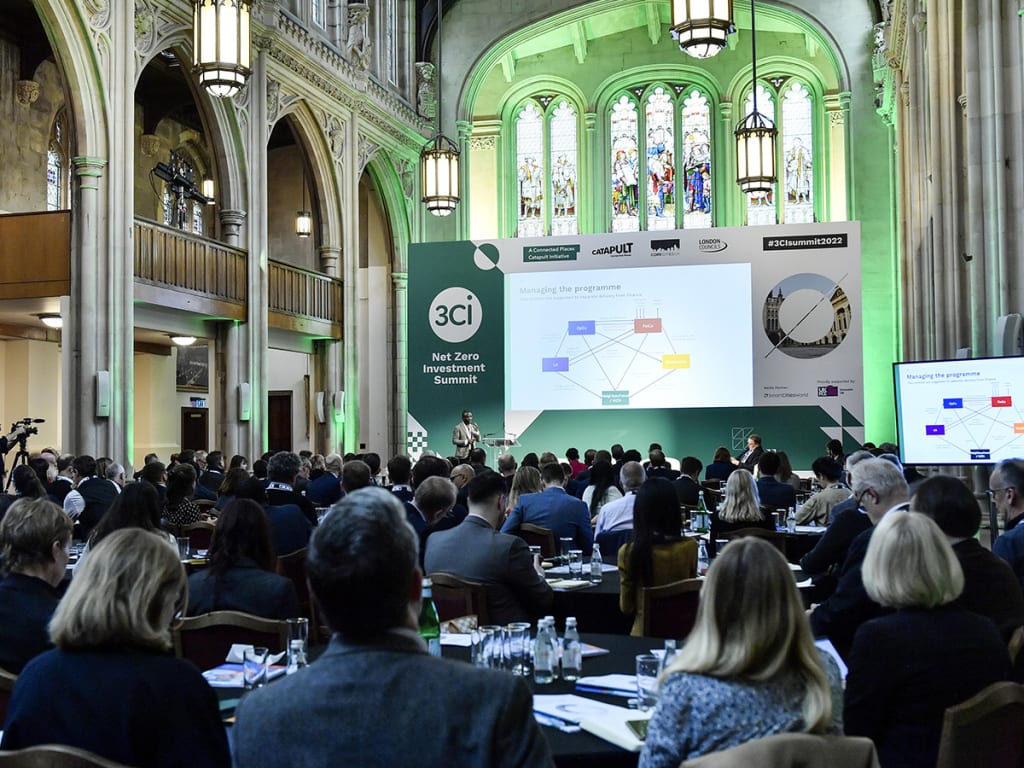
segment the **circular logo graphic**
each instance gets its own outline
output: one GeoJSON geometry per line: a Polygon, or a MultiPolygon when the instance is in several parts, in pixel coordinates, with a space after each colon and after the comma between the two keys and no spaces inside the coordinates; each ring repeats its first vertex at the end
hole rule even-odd
{"type": "Polygon", "coordinates": [[[482,308],[479,300],[472,291],[461,287],[451,287],[442,291],[434,297],[428,312],[430,328],[437,337],[449,343],[460,343],[472,338],[479,329],[482,321],[482,308]]]}
{"type": "Polygon", "coordinates": [[[849,331],[851,316],[850,300],[840,286],[830,278],[819,274],[801,273],[787,277],[772,288],[764,302],[763,315],[765,333],[775,349],[791,357],[805,359],[824,356],[840,345],[849,331]]]}

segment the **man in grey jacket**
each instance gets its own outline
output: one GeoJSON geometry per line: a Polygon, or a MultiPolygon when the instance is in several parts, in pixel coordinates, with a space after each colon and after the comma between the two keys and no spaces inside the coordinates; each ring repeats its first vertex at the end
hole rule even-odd
{"type": "Polygon", "coordinates": [[[430,656],[417,632],[422,573],[418,566],[418,537],[406,521],[401,502],[382,488],[366,488],[348,495],[331,510],[310,540],[307,565],[310,585],[334,635],[326,651],[309,667],[244,697],[238,708],[233,732],[235,768],[345,764],[367,768],[405,766],[554,766],[549,748],[532,715],[532,697],[522,678],[430,656]]]}

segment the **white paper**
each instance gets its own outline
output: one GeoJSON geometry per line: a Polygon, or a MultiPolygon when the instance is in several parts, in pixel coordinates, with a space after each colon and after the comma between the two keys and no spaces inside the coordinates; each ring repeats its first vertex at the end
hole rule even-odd
{"type": "MultiPolygon", "coordinates": [[[[561,575],[569,575],[569,565],[563,565],[545,569],[546,574],[561,575]]],[[[602,572],[605,573],[618,571],[617,564],[602,563],[602,572]]],[[[583,570],[589,575],[589,565],[584,563],[583,570]]]]}
{"type": "Polygon", "coordinates": [[[616,673],[596,676],[585,676],[577,679],[577,687],[598,688],[613,691],[619,691],[628,692],[633,696],[636,692],[637,688],[635,675],[616,673]]]}
{"type": "MultiPolygon", "coordinates": [[[[232,644],[225,660],[228,663],[235,663],[240,664],[244,662],[244,652],[253,649],[254,645],[238,644],[232,644]]],[[[268,655],[267,660],[268,665],[274,664],[283,658],[287,653],[283,651],[277,654],[268,655]]]]}
{"type": "Polygon", "coordinates": [[[572,723],[579,723],[582,719],[593,718],[615,714],[623,708],[614,706],[573,694],[535,694],[533,698],[533,705],[534,711],[572,723]]]}
{"type": "Polygon", "coordinates": [[[440,641],[442,646],[471,647],[472,643],[472,638],[470,634],[460,633],[448,633],[440,635],[440,641]]]}
{"type": "Polygon", "coordinates": [[[811,534],[823,534],[827,528],[825,526],[796,525],[796,533],[811,534]]]}

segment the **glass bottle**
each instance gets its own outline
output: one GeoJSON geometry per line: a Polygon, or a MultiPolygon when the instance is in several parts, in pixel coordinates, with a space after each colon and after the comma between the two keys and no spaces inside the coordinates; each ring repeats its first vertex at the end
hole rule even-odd
{"type": "Polygon", "coordinates": [[[425,577],[422,581],[422,594],[421,609],[419,617],[419,633],[428,646],[429,651],[432,656],[441,656],[440,629],[440,622],[436,608],[432,598],[432,581],[425,577]]]}

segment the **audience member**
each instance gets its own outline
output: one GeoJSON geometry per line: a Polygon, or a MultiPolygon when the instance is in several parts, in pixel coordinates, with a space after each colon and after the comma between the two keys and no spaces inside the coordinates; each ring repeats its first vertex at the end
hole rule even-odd
{"type": "Polygon", "coordinates": [[[750,472],[738,467],[730,476],[726,484],[726,495],[723,501],[711,515],[710,532],[708,544],[709,555],[714,558],[717,554],[717,541],[724,534],[748,528],[757,528],[770,531],[775,531],[774,519],[764,514],[761,508],[757,487],[750,472]]]}
{"type": "Polygon", "coordinates": [[[649,456],[649,464],[647,468],[647,477],[658,477],[672,481],[679,477],[680,472],[672,468],[669,464],[662,449],[659,447],[650,449],[649,456]]]}
{"type": "Polygon", "coordinates": [[[51,647],[48,624],[60,598],[57,588],[65,577],[73,526],[72,520],[58,507],[47,499],[22,499],[14,503],[0,523],[0,545],[2,552],[4,577],[0,584],[0,669],[18,675],[29,660],[51,647]]]}
{"type": "Polygon", "coordinates": [[[401,502],[411,502],[414,496],[410,483],[412,463],[409,457],[405,455],[396,455],[390,459],[387,465],[388,476],[392,484],[390,490],[401,502]]]}
{"type": "Polygon", "coordinates": [[[55,648],[32,660],[20,675],[11,699],[1,747],[6,750],[56,743],[81,748],[126,765],[154,767],[190,766],[227,768],[232,763],[216,696],[193,664],[171,655],[171,622],[186,600],[186,578],[177,554],[157,535],[136,528],[113,532],[100,543],[71,584],[49,627],[55,648]]]}
{"type": "MultiPolygon", "coordinates": [[[[873,526],[859,534],[852,542],[839,575],[836,589],[830,597],[814,608],[810,615],[811,628],[816,637],[828,637],[844,659],[848,656],[855,632],[864,622],[881,614],[884,610],[868,596],[864,589],[861,573],[861,565],[874,530],[873,526]]],[[[853,467],[851,481],[852,491],[874,527],[888,512],[907,510],[909,489],[901,471],[891,462],[880,458],[861,461],[853,467]]]]}
{"type": "Polygon", "coordinates": [[[431,658],[416,633],[422,572],[418,569],[417,537],[405,522],[400,502],[384,490],[368,488],[346,496],[317,529],[310,546],[308,567],[310,586],[334,635],[328,648],[309,668],[246,696],[240,703],[233,735],[235,768],[278,767],[284,754],[293,765],[322,765],[339,760],[366,768],[384,768],[413,762],[420,765],[554,765],[547,744],[534,720],[530,691],[519,677],[450,660],[431,658]],[[429,712],[429,717],[408,715],[429,712]]]}
{"type": "Polygon", "coordinates": [[[156,490],[161,510],[165,502],[167,487],[168,473],[164,464],[159,461],[153,461],[145,464],[139,471],[139,481],[148,483],[156,490]]]}
{"type": "Polygon", "coordinates": [[[1008,641],[1015,629],[1024,625],[1024,595],[1014,573],[1007,563],[984,547],[974,538],[980,526],[981,516],[979,505],[973,494],[961,480],[947,475],[934,475],[919,485],[911,501],[911,510],[925,514],[936,522],[949,541],[963,572],[964,584],[958,603],[963,608],[991,619],[1002,633],[1004,640],[1008,641]]]}
{"type": "Polygon", "coordinates": [[[342,460],[340,454],[332,453],[324,457],[320,457],[323,464],[323,471],[316,477],[311,479],[306,490],[306,498],[317,507],[329,507],[339,500],[343,494],[341,485],[342,460]]]}
{"type": "Polygon", "coordinates": [[[525,455],[521,463],[522,466],[530,466],[540,470],[539,458],[536,453],[530,452],[525,455]]]}
{"type": "Polygon", "coordinates": [[[255,478],[250,478],[239,487],[236,500],[248,499],[256,502],[265,510],[270,528],[274,557],[290,554],[306,547],[313,528],[309,521],[296,504],[287,504],[272,505],[268,503],[268,494],[262,483],[255,478]]]}
{"type": "Polygon", "coordinates": [[[507,501],[508,507],[506,511],[507,515],[518,505],[521,498],[528,494],[541,493],[543,486],[539,470],[531,466],[523,465],[516,471],[507,501]]]}
{"type": "Polygon", "coordinates": [[[373,486],[374,484],[373,470],[368,464],[361,460],[355,460],[345,463],[342,469],[341,480],[341,485],[344,492],[349,493],[362,488],[373,486]]]}
{"type": "Polygon", "coordinates": [[[192,499],[195,490],[196,472],[192,464],[188,463],[181,463],[169,472],[165,501],[164,518],[169,524],[180,526],[189,525],[199,521],[203,516],[202,510],[192,499]]]}
{"type": "Polygon", "coordinates": [[[463,464],[452,468],[450,475],[450,480],[454,483],[457,493],[457,502],[464,506],[468,506],[468,484],[477,476],[471,465],[463,464]]]}
{"type": "Polygon", "coordinates": [[[1024,461],[1015,459],[1002,462],[990,474],[988,494],[1004,521],[1005,531],[992,543],[992,551],[998,556],[1007,561],[1014,571],[1019,582],[1024,586],[1024,525],[1019,525],[1024,519],[1024,461]]]}
{"type": "Polygon", "coordinates": [[[59,457],[57,461],[57,475],[49,485],[47,489],[51,500],[63,507],[64,501],[66,497],[73,487],[73,462],[75,458],[73,455],[66,454],[59,457]]]}
{"type": "Polygon", "coordinates": [[[369,485],[375,486],[380,484],[378,480],[381,468],[381,458],[379,454],[375,452],[366,452],[360,459],[366,464],[369,469],[370,479],[369,485]]]}
{"type": "Polygon", "coordinates": [[[582,495],[582,501],[587,505],[592,526],[596,522],[601,508],[606,504],[622,497],[622,493],[617,486],[617,473],[610,463],[603,462],[596,462],[591,469],[589,483],[582,495]]]}
{"type": "Polygon", "coordinates": [[[787,509],[796,505],[796,495],[792,486],[788,484],[779,482],[775,475],[779,471],[780,461],[777,453],[773,451],[767,451],[762,454],[758,462],[757,466],[760,477],[756,481],[760,500],[762,504],[781,509],[787,509]]]}
{"type": "Polygon", "coordinates": [[[575,479],[582,472],[588,467],[584,462],[580,461],[580,455],[578,449],[574,447],[572,447],[566,450],[565,455],[571,469],[571,479],[575,479]]]}
{"type": "Polygon", "coordinates": [[[719,480],[723,482],[727,480],[732,471],[736,468],[732,462],[732,457],[728,449],[721,445],[714,453],[713,460],[707,467],[705,471],[705,480],[719,480]]]}
{"type": "Polygon", "coordinates": [[[234,610],[272,619],[294,618],[299,615],[297,594],[292,581],[273,572],[276,564],[267,515],[257,502],[246,499],[235,499],[226,506],[218,518],[209,553],[208,567],[191,575],[188,580],[189,594],[189,615],[197,615],[217,610],[234,610]]]}
{"type": "Polygon", "coordinates": [[[420,558],[425,554],[427,538],[435,531],[446,530],[454,527],[460,522],[449,514],[456,502],[456,486],[447,478],[434,475],[426,478],[417,485],[413,502],[405,505],[407,520],[420,537],[420,558]]]}
{"type": "Polygon", "coordinates": [[[109,482],[103,477],[97,475],[97,464],[95,459],[88,455],[82,455],[75,458],[72,465],[72,472],[75,483],[74,489],[66,495],[63,506],[65,511],[77,524],[80,538],[87,538],[92,529],[116,498],[119,490],[114,483],[109,482]]]}
{"type": "Polygon", "coordinates": [[[511,454],[506,453],[499,456],[497,462],[497,471],[503,477],[506,488],[506,497],[511,493],[512,485],[517,468],[516,458],[511,454]]]}
{"type": "Polygon", "coordinates": [[[874,602],[896,612],[864,623],[857,631],[850,655],[845,700],[845,728],[848,735],[869,737],[874,741],[882,768],[932,768],[936,762],[945,709],[965,701],[993,682],[1008,678],[1009,659],[1004,642],[991,620],[970,612],[955,602],[964,586],[964,575],[954,553],[938,525],[929,518],[914,512],[895,512],[879,522],[869,544],[862,568],[865,591],[874,602]]]}
{"type": "MultiPolygon", "coordinates": [[[[587,465],[587,469],[580,473],[575,479],[580,486],[584,489],[590,485],[590,477],[593,466],[596,462],[603,461],[612,464],[612,457],[610,451],[602,450],[593,451],[592,455],[584,460],[587,465]]],[[[592,453],[589,450],[587,454],[592,453]]],[[[581,490],[580,495],[583,495],[581,490]]]]}
{"type": "Polygon", "coordinates": [[[273,507],[292,505],[297,506],[311,526],[317,525],[317,517],[314,504],[296,489],[296,482],[300,478],[303,466],[302,459],[293,452],[281,451],[273,455],[268,463],[267,474],[269,481],[266,487],[267,505],[273,507]]]}
{"type": "Polygon", "coordinates": [[[217,492],[224,480],[224,474],[223,453],[220,451],[211,451],[206,458],[206,468],[197,480],[198,484],[215,493],[217,492]]]}
{"type": "Polygon", "coordinates": [[[248,462],[245,456],[239,455],[232,455],[228,468],[231,469],[239,468],[248,471],[248,462]]]}
{"type": "Polygon", "coordinates": [[[521,523],[528,523],[550,529],[556,539],[571,538],[586,557],[591,554],[593,546],[593,533],[586,503],[568,495],[565,491],[563,485],[565,479],[561,468],[557,463],[544,466],[541,476],[545,488],[542,492],[521,496],[501,529],[505,533],[516,533],[521,523]]]}
{"type": "Polygon", "coordinates": [[[528,547],[521,538],[496,531],[505,517],[504,480],[494,472],[485,472],[469,482],[469,513],[463,522],[454,528],[435,532],[428,538],[424,562],[427,575],[443,571],[465,580],[484,584],[486,588],[489,623],[502,625],[520,621],[533,621],[552,608],[553,594],[546,581],[538,558],[531,557],[528,547]]]}
{"type": "Polygon", "coordinates": [[[215,507],[218,511],[223,509],[226,505],[236,497],[239,489],[243,483],[250,479],[248,471],[239,467],[228,470],[225,474],[222,482],[218,489],[218,498],[215,507]]]}
{"type": "Polygon", "coordinates": [[[634,616],[631,635],[642,636],[643,618],[640,590],[645,587],[653,587],[697,576],[697,544],[693,539],[682,537],[680,531],[680,514],[675,492],[670,482],[661,478],[654,478],[643,483],[637,492],[633,510],[633,541],[622,546],[616,555],[620,578],[620,610],[627,616],[634,616]]]}
{"type": "Polygon", "coordinates": [[[267,461],[261,458],[253,462],[252,467],[252,475],[256,478],[265,481],[267,480],[267,475],[268,465],[267,461]]]}
{"type": "Polygon", "coordinates": [[[157,492],[148,482],[135,482],[127,485],[123,491],[93,529],[73,569],[73,573],[77,574],[84,564],[89,554],[102,540],[115,531],[127,528],[138,528],[153,533],[166,540],[177,553],[176,537],[160,528],[161,509],[157,492]]]}
{"type": "Polygon", "coordinates": [[[702,593],[695,626],[682,649],[665,668],[657,704],[639,762],[640,768],[676,768],[684,761],[773,734],[791,732],[842,733],[842,685],[836,663],[814,646],[792,574],[783,556],[770,543],[751,537],[733,541],[711,565],[702,593]]]}
{"type": "Polygon", "coordinates": [[[826,451],[827,457],[831,459],[841,466],[843,466],[845,459],[844,449],[842,441],[838,439],[830,439],[826,444],[826,451]]]}
{"type": "Polygon", "coordinates": [[[798,510],[796,523],[800,525],[827,525],[830,521],[831,510],[837,504],[850,498],[851,494],[849,487],[842,481],[842,466],[830,457],[820,457],[813,462],[812,471],[822,490],[810,497],[798,510]]]}
{"type": "Polygon", "coordinates": [[[787,484],[793,487],[794,492],[800,492],[802,484],[801,479],[793,470],[788,454],[784,451],[775,451],[779,459],[779,468],[775,476],[780,483],[787,484]]]}
{"type": "Polygon", "coordinates": [[[625,491],[625,495],[618,499],[606,503],[598,514],[595,529],[595,538],[606,532],[629,530],[633,528],[633,510],[637,491],[642,486],[646,478],[643,466],[637,462],[628,462],[623,465],[620,475],[625,491]]]}
{"type": "MultiPolygon", "coordinates": [[[[679,475],[673,482],[673,486],[676,492],[679,503],[694,506],[698,504],[702,488],[699,481],[699,477],[703,466],[700,460],[692,456],[682,458],[681,465],[681,471],[679,475]]],[[[730,473],[732,468],[730,463],[730,473]]]]}
{"type": "Polygon", "coordinates": [[[12,469],[10,475],[10,481],[14,494],[0,494],[0,518],[2,518],[8,508],[19,499],[47,499],[47,493],[36,472],[29,465],[19,465],[12,469]]]}

